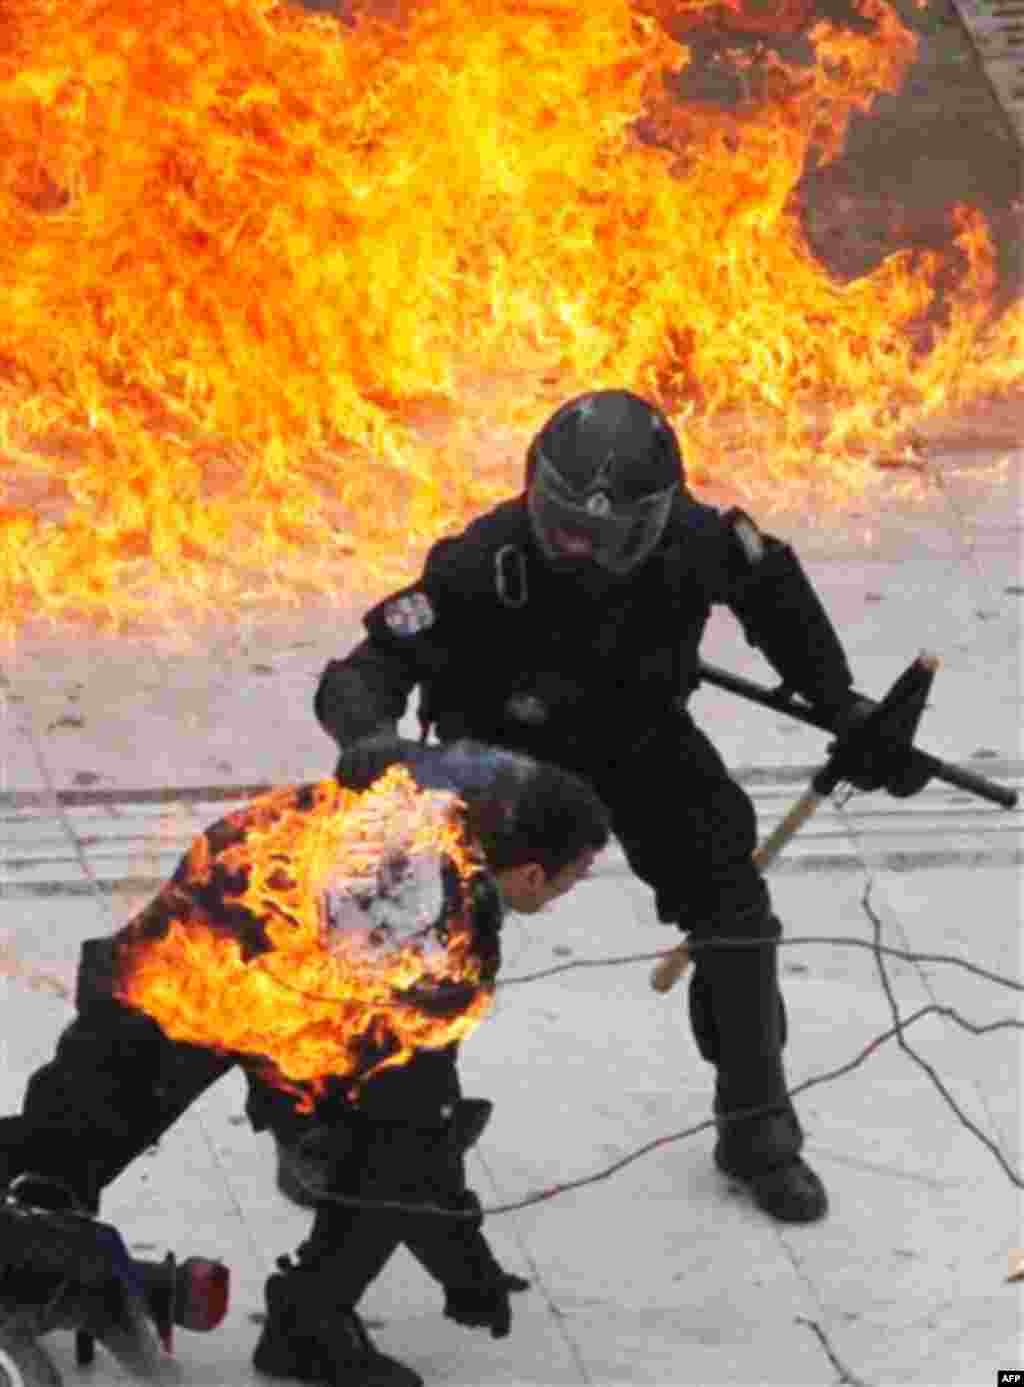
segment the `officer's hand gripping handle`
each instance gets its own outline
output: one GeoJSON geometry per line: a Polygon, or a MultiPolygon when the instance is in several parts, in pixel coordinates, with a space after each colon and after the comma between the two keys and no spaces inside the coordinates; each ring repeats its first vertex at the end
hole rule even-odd
{"type": "MultiPolygon", "coordinates": [[[[876,761],[889,745],[910,748],[927,694],[939,664],[938,656],[923,651],[897,680],[881,702],[863,719],[833,743],[828,759],[812,778],[811,783],[764,842],[754,852],[752,860],[759,870],[765,870],[841,781],[854,778],[865,762],[876,761]]],[[[663,994],[672,989],[686,971],[691,960],[685,940],[657,963],[650,977],[652,989],[663,994]]]]}
{"type": "MultiPolygon", "coordinates": [[[[699,682],[708,684],[832,734],[837,731],[834,714],[805,702],[784,687],[772,689],[704,661],[698,661],[699,682]]],[[[1014,809],[1019,801],[1017,792],[973,771],[947,762],[911,745],[909,752],[917,767],[927,772],[928,777],[1007,809],[1014,809]]]]}

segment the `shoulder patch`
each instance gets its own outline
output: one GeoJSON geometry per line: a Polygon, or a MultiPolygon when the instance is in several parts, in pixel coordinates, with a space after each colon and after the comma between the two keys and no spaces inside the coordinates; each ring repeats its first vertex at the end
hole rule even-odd
{"type": "Polygon", "coordinates": [[[417,590],[403,595],[386,604],[381,613],[388,628],[397,636],[403,637],[415,635],[433,626],[436,619],[435,611],[428,597],[421,591],[417,590]]]}

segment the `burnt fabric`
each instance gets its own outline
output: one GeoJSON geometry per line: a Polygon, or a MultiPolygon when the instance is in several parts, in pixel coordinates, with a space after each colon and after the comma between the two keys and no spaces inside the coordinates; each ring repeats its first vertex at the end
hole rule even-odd
{"type": "Polygon", "coordinates": [[[170,1040],[149,1017],[97,992],[109,983],[113,940],[86,941],[79,972],[78,1014],[62,1033],[53,1059],[31,1075],[24,1098],[18,1139],[5,1142],[6,1150],[0,1153],[0,1172],[8,1179],[27,1169],[64,1179],[87,1207],[98,1208],[101,1190],[173,1125],[197,1097],[233,1066],[233,1058],[170,1040]]]}
{"type": "Polygon", "coordinates": [[[54,1058],[30,1077],[23,1105],[25,1141],[8,1159],[66,1179],[90,1205],[98,1202],[100,1191],[177,1120],[193,1101],[235,1064],[235,1057],[170,1040],[153,1019],[117,1000],[117,982],[123,954],[145,940],[162,937],[174,921],[205,923],[238,939],[246,956],[268,948],[262,922],[228,899],[245,889],[246,876],[231,858],[253,827],[266,825],[284,808],[311,802],[312,786],[267,796],[213,824],[195,840],[169,880],[149,904],[112,937],[88,941],[83,945],[77,982],[76,1017],[61,1035],[54,1058]]]}
{"type": "MultiPolygon", "coordinates": [[[[246,869],[236,851],[254,829],[267,829],[283,812],[312,807],[317,786],[307,785],[273,791],[214,824],[196,839],[172,876],[152,901],[113,936],[84,942],[76,992],[76,1016],[61,1035],[53,1059],[30,1076],[20,1116],[6,1121],[0,1133],[0,1176],[5,1182],[28,1168],[65,1180],[90,1207],[98,1207],[101,1190],[173,1125],[199,1095],[239,1062],[256,1082],[265,1062],[171,1040],[149,1016],[117,1000],[117,981],[124,957],[146,940],[162,937],[174,921],[203,923],[238,940],[246,957],[268,949],[264,924],[236,900],[247,884],[246,869]]],[[[492,979],[499,966],[500,905],[485,873],[479,873],[473,900],[480,917],[482,969],[486,980],[492,979]]],[[[413,1087],[401,1087],[401,1101],[411,1105],[405,1119],[415,1122],[418,1098],[413,1087]]],[[[452,1099],[459,1097],[451,1059],[439,1062],[452,1099]]],[[[385,1078],[378,1101],[396,1091],[396,1080],[385,1078]]],[[[443,755],[417,750],[417,760],[426,766],[443,755]]],[[[294,1099],[278,1093],[278,1105],[294,1113],[294,1099]]],[[[429,1121],[436,1121],[439,1099],[433,1095],[429,1121]]]]}
{"type": "Polygon", "coordinates": [[[423,1379],[414,1370],[381,1353],[370,1337],[358,1313],[351,1307],[340,1307],[324,1279],[301,1268],[294,1267],[289,1258],[279,1258],[278,1272],[270,1277],[266,1285],[267,1314],[252,1360],[259,1375],[323,1384],[342,1384],[346,1387],[424,1387],[423,1379]]]}
{"type": "MultiPolygon", "coordinates": [[[[659,917],[701,937],[748,937],[765,943],[697,960],[691,1011],[702,1052],[718,1069],[716,1103],[727,1111],[761,1105],[790,1116],[781,1057],[784,1035],[774,942],[779,930],[764,882],[750,859],[757,841],[754,807],[685,707],[698,682],[698,650],[712,607],[725,604],[790,688],[831,716],[850,704],[852,675],[833,625],[791,547],[759,531],[749,517],[699,504],[681,486],[660,543],[640,567],[619,581],[584,565],[570,577],[549,567],[533,541],[525,496],[503,503],[430,550],[420,580],[375,606],[365,618],[365,638],[346,657],[327,664],[313,703],[320,722],[342,747],[402,717],[413,688],[420,686],[421,721],[434,726],[442,742],[467,736],[555,762],[589,780],[611,811],[613,828],[635,873],[653,888],[659,917]]],[[[775,1154],[779,1159],[800,1145],[795,1116],[773,1128],[793,1132],[775,1154]]],[[[753,1126],[736,1124],[737,1140],[753,1140],[753,1126]]]]}

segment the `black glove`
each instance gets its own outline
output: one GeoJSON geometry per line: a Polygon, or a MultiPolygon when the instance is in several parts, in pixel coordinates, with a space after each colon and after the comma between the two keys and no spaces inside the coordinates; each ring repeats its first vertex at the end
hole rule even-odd
{"type": "Polygon", "coordinates": [[[382,724],[369,735],[342,749],[335,770],[335,777],[342,786],[353,791],[365,791],[394,763],[413,764],[420,750],[418,742],[398,736],[391,724],[382,724]]]}
{"type": "MultiPolygon", "coordinates": [[[[844,778],[856,788],[865,791],[884,789],[895,798],[907,798],[920,792],[931,779],[931,773],[920,753],[911,747],[899,747],[881,740],[877,746],[855,755],[845,769],[844,778]]],[[[835,716],[834,725],[838,740],[828,746],[830,756],[840,742],[855,735],[878,706],[874,701],[852,694],[850,700],[835,716]]]]}
{"type": "Polygon", "coordinates": [[[490,1285],[463,1288],[445,1287],[445,1316],[464,1326],[490,1328],[492,1338],[503,1338],[509,1334],[511,1323],[510,1293],[518,1293],[529,1289],[530,1282],[513,1274],[501,1272],[499,1278],[490,1285]]]}

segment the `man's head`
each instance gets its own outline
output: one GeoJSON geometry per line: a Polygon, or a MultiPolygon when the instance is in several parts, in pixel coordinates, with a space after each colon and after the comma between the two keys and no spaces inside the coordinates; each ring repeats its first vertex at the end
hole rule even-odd
{"type": "Polygon", "coordinates": [[[535,914],[566,893],[587,876],[598,852],[591,849],[584,849],[576,858],[551,875],[542,864],[533,861],[496,871],[494,877],[503,902],[508,909],[518,914],[535,914]]]}
{"type": "Polygon", "coordinates": [[[354,790],[368,789],[394,763],[404,763],[421,789],[449,790],[463,802],[466,834],[476,843],[508,909],[532,915],[563,894],[583,877],[610,837],[610,813],[590,786],[579,777],[554,765],[467,739],[442,747],[425,747],[397,737],[382,737],[342,753],[336,774],[341,783],[354,790]]]}
{"type": "Polygon", "coordinates": [[[493,768],[489,782],[477,791],[462,791],[468,833],[478,843],[508,909],[523,914],[534,914],[567,892],[587,875],[594,860],[607,844],[610,834],[610,821],[607,809],[587,782],[561,768],[520,755],[464,742],[453,745],[452,757],[490,760],[493,768]]]}
{"type": "Polygon", "coordinates": [[[546,562],[556,570],[571,572],[595,566],[617,579],[626,576],[647,559],[663,534],[674,499],[685,479],[682,458],[676,433],[659,409],[626,390],[605,390],[588,393],[566,403],[548,420],[531,444],[527,458],[527,504],[534,537],[546,562]]]}

